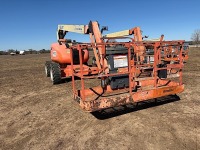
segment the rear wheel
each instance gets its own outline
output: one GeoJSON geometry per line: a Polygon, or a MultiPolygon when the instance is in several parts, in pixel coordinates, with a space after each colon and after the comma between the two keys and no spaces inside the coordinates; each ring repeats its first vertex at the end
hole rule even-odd
{"type": "Polygon", "coordinates": [[[50,71],[51,65],[51,61],[46,61],[45,66],[45,73],[46,77],[50,77],[50,71]]]}
{"type": "Polygon", "coordinates": [[[50,77],[53,84],[57,84],[61,83],[61,71],[59,63],[52,62],[51,64],[50,73],[50,77]]]}

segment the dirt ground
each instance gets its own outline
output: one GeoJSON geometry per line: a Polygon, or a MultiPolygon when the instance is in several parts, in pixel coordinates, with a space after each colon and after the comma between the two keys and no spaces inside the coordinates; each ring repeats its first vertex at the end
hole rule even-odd
{"type": "Polygon", "coordinates": [[[178,97],[165,100],[160,102],[142,103],[135,107],[122,108],[113,109],[108,113],[104,112],[100,114],[95,113],[93,114],[82,111],[76,103],[72,99],[71,82],[61,84],[54,86],[51,84],[50,79],[45,77],[44,70],[44,62],[49,59],[49,54],[14,56],[0,56],[0,149],[4,150],[17,149],[15,150],[30,149],[38,150],[53,149],[107,149],[111,150],[118,149],[162,150],[166,149],[183,150],[195,150],[200,149],[200,49],[191,49],[189,61],[185,64],[184,75],[185,91],[179,95],[180,101],[178,97]]]}

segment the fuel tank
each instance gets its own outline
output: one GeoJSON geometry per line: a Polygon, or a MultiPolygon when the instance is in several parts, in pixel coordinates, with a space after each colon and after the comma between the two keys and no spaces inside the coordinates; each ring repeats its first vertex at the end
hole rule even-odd
{"type": "MultiPolygon", "coordinates": [[[[60,45],[59,43],[53,43],[51,46],[51,60],[62,64],[71,64],[71,60],[70,49],[66,47],[65,43],[60,45]]],[[[80,63],[79,60],[79,51],[75,49],[74,51],[73,49],[73,60],[74,64],[78,64],[80,63]]],[[[83,58],[82,56],[83,63],[86,63],[88,61],[89,57],[89,53],[87,49],[86,49],[82,51],[82,54],[83,58]]]]}

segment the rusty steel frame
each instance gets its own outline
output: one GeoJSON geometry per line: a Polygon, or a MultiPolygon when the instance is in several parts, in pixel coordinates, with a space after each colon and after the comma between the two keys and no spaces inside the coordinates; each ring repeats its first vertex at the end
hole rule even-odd
{"type": "MultiPolygon", "coordinates": [[[[182,81],[183,55],[182,57],[184,40],[180,40],[178,41],[156,41],[128,42],[106,43],[99,43],[93,44],[89,43],[81,44],[71,47],[71,64],[72,82],[73,98],[78,102],[82,109],[90,112],[121,105],[143,101],[160,97],[179,93],[184,90],[184,85],[182,81]],[[128,67],[119,72],[110,74],[105,73],[106,66],[102,66],[94,67],[88,67],[84,68],[82,57],[82,50],[86,48],[93,48],[95,53],[98,47],[101,46],[103,53],[107,44],[115,45],[120,44],[128,49],[128,67]],[[108,85],[103,88],[101,86],[89,88],[85,88],[84,80],[86,79],[99,78],[104,79],[110,76],[115,76],[118,75],[129,75],[129,84],[128,88],[114,90],[108,85]],[[154,51],[154,64],[148,64],[150,63],[142,64],[140,60],[135,61],[130,55],[140,53],[140,51],[133,52],[135,51],[131,48],[138,46],[149,46],[153,47],[154,51]],[[153,69],[153,73],[152,77],[147,77],[143,78],[137,77],[137,72],[141,71],[143,67],[150,67],[150,65],[153,69]],[[164,69],[171,70],[178,69],[177,74],[169,76],[165,79],[159,79],[158,75],[158,71],[164,69]],[[73,48],[76,48],[79,52],[80,65],[73,66],[73,48]],[[166,55],[170,53],[172,46],[175,46],[177,52],[176,59],[168,57],[168,59],[166,60],[166,55]],[[176,64],[167,64],[167,67],[159,68],[158,65],[163,61],[178,61],[176,64]],[[76,89],[75,80],[75,76],[80,78],[81,89],[79,90],[76,89]],[[178,81],[171,80],[171,78],[178,78],[178,81]],[[164,54],[161,54],[161,51],[164,51],[164,54]]],[[[99,58],[104,59],[106,51],[99,58]]],[[[103,62],[105,60],[98,60],[103,62]]]]}

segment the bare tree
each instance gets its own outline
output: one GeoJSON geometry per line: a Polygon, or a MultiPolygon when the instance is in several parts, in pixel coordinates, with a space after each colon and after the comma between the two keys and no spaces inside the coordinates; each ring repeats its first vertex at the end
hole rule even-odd
{"type": "Polygon", "coordinates": [[[196,43],[197,48],[199,43],[200,45],[200,29],[196,29],[198,30],[195,30],[191,37],[191,39],[194,43],[195,45],[196,43]]]}

